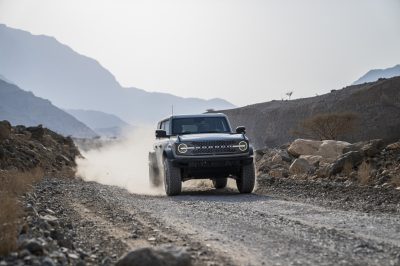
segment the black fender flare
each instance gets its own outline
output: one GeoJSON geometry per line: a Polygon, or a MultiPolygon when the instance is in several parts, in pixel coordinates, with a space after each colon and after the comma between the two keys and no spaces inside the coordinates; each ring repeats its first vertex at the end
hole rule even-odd
{"type": "Polygon", "coordinates": [[[163,153],[163,157],[169,159],[173,159],[175,158],[173,153],[172,149],[165,149],[163,153]]]}
{"type": "Polygon", "coordinates": [[[249,149],[249,155],[252,156],[254,155],[254,151],[252,146],[250,146],[249,149]]]}

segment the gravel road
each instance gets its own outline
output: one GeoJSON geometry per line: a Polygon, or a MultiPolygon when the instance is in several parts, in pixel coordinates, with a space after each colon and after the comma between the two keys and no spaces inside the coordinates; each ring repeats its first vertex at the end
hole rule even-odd
{"type": "Polygon", "coordinates": [[[196,265],[400,265],[400,214],[391,212],[363,212],[355,210],[342,210],[330,208],[322,205],[288,200],[261,194],[241,195],[230,189],[223,190],[205,189],[195,190],[186,188],[182,195],[175,197],[134,195],[121,188],[74,180],[48,179],[38,186],[36,193],[41,194],[41,198],[50,198],[48,205],[68,223],[72,224],[74,246],[91,254],[101,262],[106,257],[113,261],[126,252],[137,247],[171,244],[185,247],[193,258],[196,265]]]}

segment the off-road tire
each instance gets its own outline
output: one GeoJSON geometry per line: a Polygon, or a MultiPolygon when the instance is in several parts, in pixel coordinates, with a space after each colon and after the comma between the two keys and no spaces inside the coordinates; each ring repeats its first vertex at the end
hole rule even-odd
{"type": "Polygon", "coordinates": [[[164,162],[164,183],[165,191],[168,196],[172,196],[177,195],[181,193],[182,186],[181,175],[181,170],[178,168],[173,166],[171,162],[167,159],[165,159],[164,162]]]}
{"type": "Polygon", "coordinates": [[[241,171],[240,176],[237,177],[236,181],[237,187],[240,193],[250,193],[253,191],[255,184],[255,171],[253,163],[248,165],[243,165],[241,171]]]}
{"type": "Polygon", "coordinates": [[[221,189],[226,187],[227,183],[227,178],[219,178],[212,180],[213,185],[215,189],[221,189]]]}

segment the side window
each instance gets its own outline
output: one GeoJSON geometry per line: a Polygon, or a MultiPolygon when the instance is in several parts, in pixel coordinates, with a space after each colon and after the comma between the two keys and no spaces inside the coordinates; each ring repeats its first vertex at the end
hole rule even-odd
{"type": "Polygon", "coordinates": [[[164,127],[165,132],[166,130],[167,135],[170,135],[170,120],[167,120],[163,123],[164,127]]]}

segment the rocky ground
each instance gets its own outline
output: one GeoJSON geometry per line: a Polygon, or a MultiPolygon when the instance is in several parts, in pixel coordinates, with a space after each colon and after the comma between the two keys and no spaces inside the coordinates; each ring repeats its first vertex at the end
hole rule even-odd
{"type": "Polygon", "coordinates": [[[285,145],[281,148],[265,149],[256,152],[256,161],[258,173],[258,182],[257,192],[287,199],[317,204],[329,207],[346,210],[357,210],[365,212],[389,212],[396,213],[400,212],[400,142],[386,144],[381,140],[374,140],[352,144],[340,141],[319,141],[298,139],[292,143],[285,145]]]}
{"type": "Polygon", "coordinates": [[[391,188],[400,189],[400,142],[385,144],[383,140],[373,140],[351,144],[346,142],[330,140],[321,141],[298,139],[292,143],[279,148],[258,150],[256,153],[256,163],[259,176],[274,177],[280,179],[289,178],[295,180],[302,180],[324,182],[343,183],[348,186],[354,185],[381,188],[391,188]]]}
{"type": "Polygon", "coordinates": [[[233,188],[218,190],[205,186],[196,189],[185,184],[182,195],[175,197],[140,195],[133,194],[121,188],[85,181],[58,174],[74,168],[73,157],[80,155],[71,141],[41,127],[28,128],[16,127],[3,131],[0,124],[0,146],[7,155],[0,158],[2,170],[13,169],[27,170],[42,166],[46,176],[20,197],[24,214],[18,223],[17,242],[16,248],[6,255],[0,255],[0,265],[222,265],[400,265],[400,193],[398,189],[399,143],[386,144],[379,140],[354,144],[339,142],[320,142],[300,140],[279,149],[268,149],[257,152],[258,183],[256,193],[249,195],[241,195],[233,188]]]}
{"type": "Polygon", "coordinates": [[[24,200],[27,215],[19,237],[20,249],[9,256],[1,259],[0,265],[108,265],[116,263],[126,252],[145,247],[157,247],[150,252],[166,252],[172,254],[174,263],[169,265],[331,265],[400,265],[400,217],[398,212],[373,209],[367,212],[350,207],[341,209],[336,206],[327,207],[330,198],[319,197],[317,204],[311,200],[307,203],[264,194],[240,195],[233,189],[216,190],[209,188],[195,188],[185,187],[183,195],[175,197],[135,195],[120,188],[72,179],[46,178],[27,194],[24,200]],[[178,260],[183,264],[174,264],[178,260]]]}
{"type": "MultiPolygon", "coordinates": [[[[19,249],[3,259],[0,265],[112,265],[127,252],[138,248],[158,246],[158,249],[151,249],[150,252],[159,254],[166,253],[175,257],[171,261],[183,261],[185,265],[189,265],[193,257],[194,264],[207,264],[215,260],[213,253],[206,247],[202,247],[199,243],[189,241],[187,237],[176,232],[172,228],[166,227],[158,221],[146,216],[140,209],[125,209],[123,205],[114,202],[105,197],[111,188],[93,183],[88,183],[73,179],[46,178],[36,185],[34,191],[27,193],[24,199],[26,215],[19,237],[19,249]],[[183,247],[177,249],[176,244],[183,247]]],[[[129,193],[122,191],[125,195],[129,193]]]]}

